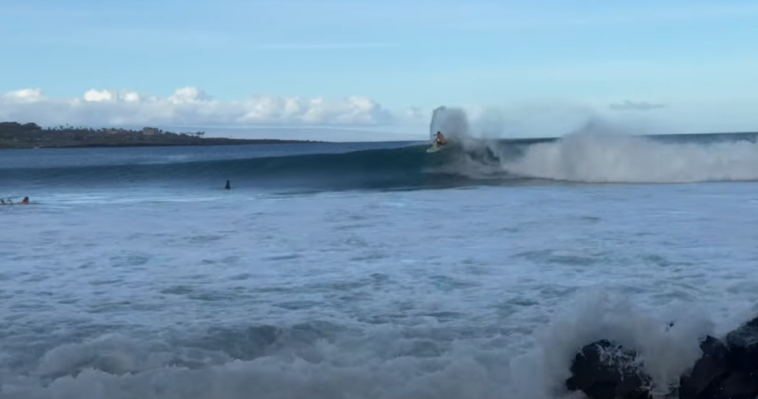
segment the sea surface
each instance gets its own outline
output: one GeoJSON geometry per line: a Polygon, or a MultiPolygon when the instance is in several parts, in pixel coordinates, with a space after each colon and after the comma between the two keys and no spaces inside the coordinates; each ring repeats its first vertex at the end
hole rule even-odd
{"type": "Polygon", "coordinates": [[[708,333],[719,336],[758,313],[758,146],[755,141],[715,135],[662,140],[612,135],[579,135],[552,142],[465,141],[429,155],[426,143],[345,143],[337,144],[0,151],[0,196],[16,202],[29,195],[32,206],[0,206],[0,393],[2,399],[190,399],[519,399],[578,398],[563,389],[571,359],[581,346],[599,338],[612,338],[639,349],[660,395],[678,383],[679,375],[699,357],[698,339],[708,333]]]}

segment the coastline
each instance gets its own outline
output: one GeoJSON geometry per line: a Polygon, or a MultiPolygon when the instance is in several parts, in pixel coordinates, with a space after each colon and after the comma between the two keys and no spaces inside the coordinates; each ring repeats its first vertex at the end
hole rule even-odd
{"type": "Polygon", "coordinates": [[[0,150],[25,149],[103,148],[148,147],[245,145],[296,144],[310,144],[327,143],[323,141],[264,139],[238,139],[214,137],[203,137],[206,132],[189,132],[177,133],[150,127],[145,127],[139,130],[116,128],[109,128],[95,129],[83,127],[61,126],[53,128],[43,128],[35,123],[0,122],[0,150]]]}
{"type": "MultiPolygon", "coordinates": [[[[329,141],[282,139],[249,139],[214,137],[204,137],[205,132],[186,132],[178,133],[151,127],[145,127],[141,129],[107,128],[96,129],[63,125],[52,128],[43,128],[35,123],[0,122],[0,150],[48,149],[116,148],[199,146],[255,145],[290,144],[321,144],[334,143],[329,141]]],[[[697,139],[708,141],[740,140],[758,142],[758,132],[722,132],[718,133],[684,133],[640,135],[632,135],[632,137],[642,137],[664,142],[697,139]]],[[[564,135],[559,137],[520,137],[500,138],[495,141],[519,145],[529,145],[559,141],[566,138],[564,135]]]]}

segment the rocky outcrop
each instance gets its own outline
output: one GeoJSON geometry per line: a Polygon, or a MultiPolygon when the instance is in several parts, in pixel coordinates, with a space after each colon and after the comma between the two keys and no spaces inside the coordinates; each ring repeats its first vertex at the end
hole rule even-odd
{"type": "MultiPolygon", "coordinates": [[[[726,335],[725,342],[709,335],[701,341],[700,348],[703,354],[681,378],[677,392],[672,392],[666,397],[684,399],[756,399],[758,395],[758,316],[726,335]]],[[[608,340],[602,340],[586,345],[578,351],[570,367],[572,376],[566,380],[566,388],[571,391],[582,391],[589,399],[652,399],[649,389],[651,378],[644,372],[642,360],[633,348],[626,348],[608,340]]]]}
{"type": "Polygon", "coordinates": [[[566,382],[567,388],[572,391],[581,390],[590,398],[637,399],[645,399],[649,397],[645,388],[650,382],[650,377],[642,372],[637,352],[606,340],[601,340],[583,347],[572,363],[570,371],[573,375],[566,382]]]}

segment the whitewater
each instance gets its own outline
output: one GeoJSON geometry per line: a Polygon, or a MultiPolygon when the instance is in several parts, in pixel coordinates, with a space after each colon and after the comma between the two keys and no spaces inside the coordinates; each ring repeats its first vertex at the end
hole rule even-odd
{"type": "Polygon", "coordinates": [[[427,143],[353,143],[217,147],[19,150],[0,152],[0,198],[30,196],[32,206],[0,206],[0,397],[10,399],[283,398],[336,399],[546,399],[583,397],[564,388],[572,358],[583,345],[604,337],[635,344],[660,393],[676,385],[682,372],[701,356],[697,341],[707,333],[719,337],[758,314],[758,251],[754,234],[758,220],[758,147],[753,136],[709,135],[659,139],[578,133],[561,140],[470,140],[434,154],[426,154],[427,143]]]}

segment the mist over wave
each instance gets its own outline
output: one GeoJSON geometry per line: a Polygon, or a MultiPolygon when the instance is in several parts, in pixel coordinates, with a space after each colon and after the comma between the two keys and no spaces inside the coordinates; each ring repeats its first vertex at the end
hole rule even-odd
{"type": "Polygon", "coordinates": [[[707,144],[695,143],[662,143],[648,138],[592,133],[580,133],[565,137],[559,141],[532,145],[518,159],[503,159],[501,165],[509,173],[525,177],[589,183],[681,183],[715,181],[749,181],[758,180],[758,143],[743,141],[707,144]]]}
{"type": "Polygon", "coordinates": [[[585,183],[678,183],[728,181],[758,181],[758,145],[755,134],[738,135],[718,134],[655,136],[643,137],[620,127],[599,120],[590,120],[582,127],[558,139],[542,142],[524,140],[526,144],[519,145],[498,140],[473,137],[466,113],[459,109],[440,107],[434,113],[431,130],[444,132],[461,147],[462,153],[437,170],[448,172],[458,172],[470,177],[487,176],[502,172],[510,178],[537,179],[585,183]]]}

